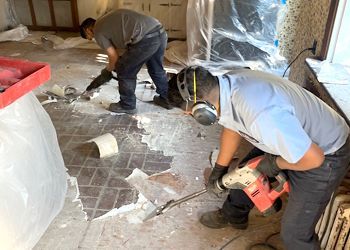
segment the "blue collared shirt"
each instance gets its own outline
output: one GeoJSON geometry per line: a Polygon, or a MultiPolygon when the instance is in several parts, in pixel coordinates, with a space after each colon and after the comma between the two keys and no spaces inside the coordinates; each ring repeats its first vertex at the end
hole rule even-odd
{"type": "Polygon", "coordinates": [[[279,155],[287,161],[291,163],[295,163],[301,159],[310,147],[312,142],[316,143],[327,154],[333,153],[341,147],[345,142],[349,133],[349,128],[344,119],[320,99],[298,85],[287,80],[268,73],[243,69],[239,69],[218,77],[220,88],[220,113],[219,124],[227,128],[237,132],[244,138],[260,149],[268,153],[279,155]]]}

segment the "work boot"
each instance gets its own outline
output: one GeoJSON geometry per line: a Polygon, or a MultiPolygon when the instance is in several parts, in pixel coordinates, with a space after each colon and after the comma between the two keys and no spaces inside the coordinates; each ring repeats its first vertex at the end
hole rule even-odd
{"type": "Polygon", "coordinates": [[[170,104],[168,99],[166,98],[164,98],[160,96],[154,96],[153,101],[155,104],[169,110],[172,109],[172,105],[170,104]]]}
{"type": "Polygon", "coordinates": [[[108,110],[115,113],[124,114],[136,114],[137,111],[135,107],[134,109],[126,108],[122,107],[122,106],[119,101],[118,103],[111,103],[109,106],[108,110]]]}
{"type": "Polygon", "coordinates": [[[247,228],[248,226],[248,217],[236,218],[231,218],[229,219],[224,216],[221,209],[213,211],[207,212],[202,215],[200,219],[200,223],[207,227],[214,229],[219,229],[231,226],[234,228],[243,230],[247,228]]]}

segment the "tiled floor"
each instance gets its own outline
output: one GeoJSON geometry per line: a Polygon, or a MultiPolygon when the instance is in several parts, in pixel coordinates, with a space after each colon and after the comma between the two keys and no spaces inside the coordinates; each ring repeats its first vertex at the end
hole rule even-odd
{"type": "Polygon", "coordinates": [[[128,115],[118,115],[104,114],[98,116],[73,112],[72,105],[65,103],[52,103],[54,104],[44,105],[53,122],[56,129],[60,146],[69,175],[77,177],[80,194],[80,198],[82,202],[84,210],[87,214],[89,220],[100,216],[111,210],[136,201],[138,192],[123,179],[131,174],[134,168],[138,168],[150,175],[169,169],[172,161],[172,157],[164,156],[162,152],[150,150],[147,145],[141,142],[141,137],[144,130],[138,128],[136,119],[128,115]],[[105,133],[111,133],[116,137],[119,148],[119,153],[114,156],[100,159],[97,146],[93,143],[85,143],[89,140],[105,133]]]}
{"type": "MultiPolygon", "coordinates": [[[[74,182],[68,182],[68,190],[63,209],[56,217],[34,248],[39,250],[54,249],[174,249],[228,249],[243,250],[255,242],[262,242],[270,234],[279,230],[280,213],[268,218],[263,217],[255,211],[250,217],[249,229],[244,231],[227,228],[219,230],[213,230],[200,225],[198,218],[204,212],[215,209],[222,205],[223,200],[205,195],[198,197],[170,210],[163,214],[145,222],[135,223],[139,210],[136,206],[143,204],[140,195],[136,204],[131,204],[128,211],[121,209],[109,217],[94,219],[112,209],[136,201],[136,191],[123,180],[136,167],[150,175],[170,168],[168,173],[175,174],[177,187],[170,192],[171,185],[164,185],[168,188],[154,194],[159,202],[161,197],[165,201],[182,197],[203,188],[203,172],[209,165],[209,153],[218,146],[220,128],[216,126],[206,127],[200,126],[178,109],[167,111],[151,104],[138,101],[138,115],[145,131],[137,127],[137,122],[131,115],[113,116],[107,113],[101,102],[107,103],[117,101],[116,83],[112,82],[102,88],[101,98],[85,103],[79,102],[75,104],[53,103],[44,105],[55,125],[66,165],[70,174],[77,177],[82,204],[89,217],[89,221],[86,220],[79,200],[75,199],[77,190],[74,182]],[[108,132],[117,138],[120,152],[117,156],[99,160],[97,150],[93,144],[87,145],[85,141],[108,132]],[[149,149],[164,150],[165,157],[161,151],[154,151],[149,149]]],[[[1,44],[1,55],[38,61],[48,62],[52,70],[51,80],[37,89],[34,93],[39,94],[43,90],[48,90],[55,84],[61,86],[70,85],[82,91],[91,80],[91,76],[98,74],[105,65],[95,60],[96,55],[103,53],[99,50],[74,49],[60,50],[47,49],[39,45],[28,43],[8,42],[1,44]]],[[[274,246],[282,245],[277,236],[270,240],[274,246]]],[[[148,194],[146,189],[138,189],[143,195],[148,194]]],[[[156,186],[163,189],[162,183],[158,182],[156,186]]],[[[152,202],[156,199],[145,197],[152,202]]]]}

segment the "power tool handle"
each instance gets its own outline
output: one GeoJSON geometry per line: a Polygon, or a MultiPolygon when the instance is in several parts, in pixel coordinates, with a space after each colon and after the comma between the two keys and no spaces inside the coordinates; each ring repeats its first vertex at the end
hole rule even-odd
{"type": "Polygon", "coordinates": [[[269,192],[269,197],[273,200],[274,200],[281,196],[283,193],[291,191],[290,190],[289,183],[287,179],[287,176],[282,172],[281,172],[275,177],[279,184],[278,186],[271,190],[270,194],[269,192]]]}

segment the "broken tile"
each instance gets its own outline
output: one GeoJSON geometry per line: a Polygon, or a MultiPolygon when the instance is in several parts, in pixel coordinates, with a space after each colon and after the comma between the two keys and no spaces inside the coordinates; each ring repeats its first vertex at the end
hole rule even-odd
{"type": "Polygon", "coordinates": [[[159,183],[163,184],[172,188],[177,192],[180,192],[185,188],[186,184],[185,182],[181,180],[180,176],[173,173],[167,172],[164,173],[156,174],[148,177],[148,180],[154,181],[159,183]]]}
{"type": "Polygon", "coordinates": [[[162,151],[158,151],[150,150],[146,144],[141,142],[144,129],[137,127],[138,121],[133,117],[128,115],[114,116],[109,114],[99,115],[82,114],[74,111],[73,106],[56,103],[51,106],[47,105],[57,132],[65,163],[71,176],[76,176],[77,178],[81,201],[89,219],[98,217],[106,213],[114,207],[118,207],[136,202],[138,192],[125,181],[125,178],[131,174],[133,168],[143,168],[145,160],[147,162],[145,172],[149,174],[156,174],[169,168],[173,158],[168,156],[164,156],[162,151]],[[119,154],[103,159],[99,159],[99,151],[95,143],[85,143],[90,139],[107,133],[111,134],[118,140],[119,154]]]}

